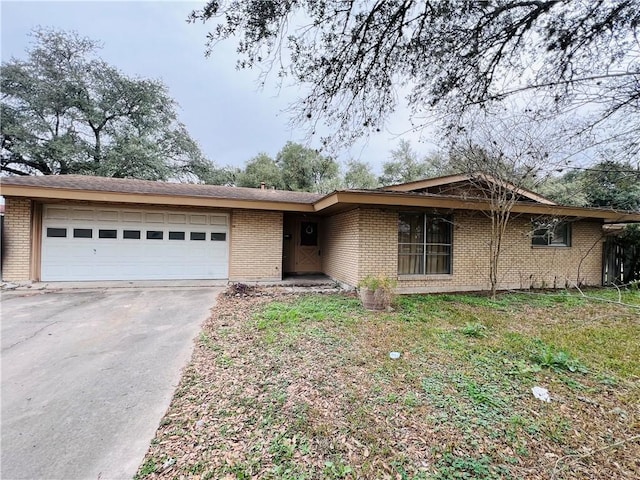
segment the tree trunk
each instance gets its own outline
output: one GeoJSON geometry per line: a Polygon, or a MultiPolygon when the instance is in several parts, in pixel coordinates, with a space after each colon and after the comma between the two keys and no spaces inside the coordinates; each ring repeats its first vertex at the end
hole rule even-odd
{"type": "Polygon", "coordinates": [[[102,159],[101,158],[101,129],[97,128],[93,128],[94,138],[95,136],[95,141],[93,159],[94,167],[97,168],[100,164],[102,159]]]}

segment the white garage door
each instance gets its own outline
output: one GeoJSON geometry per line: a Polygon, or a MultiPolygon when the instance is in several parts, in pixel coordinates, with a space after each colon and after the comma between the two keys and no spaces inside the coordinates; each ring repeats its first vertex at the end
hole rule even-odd
{"type": "Polygon", "coordinates": [[[45,204],[43,211],[41,281],[205,279],[226,279],[228,275],[228,215],[219,213],[203,213],[105,208],[71,207],[45,204]]]}

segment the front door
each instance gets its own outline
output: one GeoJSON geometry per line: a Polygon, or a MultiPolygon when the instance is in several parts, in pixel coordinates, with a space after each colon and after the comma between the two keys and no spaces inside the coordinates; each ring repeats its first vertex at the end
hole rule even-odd
{"type": "Polygon", "coordinates": [[[296,235],[295,262],[295,269],[296,273],[310,273],[321,272],[322,268],[321,261],[321,255],[319,241],[319,231],[318,233],[319,222],[306,219],[304,220],[299,220],[296,235]]]}

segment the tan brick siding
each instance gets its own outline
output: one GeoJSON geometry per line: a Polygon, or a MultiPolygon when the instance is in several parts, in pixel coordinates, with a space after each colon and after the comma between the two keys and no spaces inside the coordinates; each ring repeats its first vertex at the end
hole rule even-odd
{"type": "Polygon", "coordinates": [[[601,225],[597,222],[577,221],[571,223],[571,247],[532,247],[529,235],[531,231],[530,218],[521,217],[514,220],[501,258],[500,281],[503,288],[562,288],[566,286],[587,285],[600,285],[601,279],[603,238],[601,225]]]}
{"type": "MultiPolygon", "coordinates": [[[[571,247],[532,247],[530,238],[531,228],[531,217],[524,215],[511,220],[502,245],[498,277],[499,289],[556,288],[579,285],[600,285],[601,279],[602,245],[601,225],[596,222],[579,221],[572,222],[571,247]]],[[[490,286],[489,279],[489,254],[490,218],[479,212],[458,211],[454,213],[453,248],[452,275],[427,276],[408,278],[399,277],[399,292],[432,292],[488,290],[490,286]]]]}
{"type": "MultiPolygon", "coordinates": [[[[453,215],[453,262],[451,275],[407,276],[397,276],[397,212],[379,209],[362,208],[349,214],[358,216],[359,257],[357,266],[350,264],[349,268],[357,274],[357,280],[353,280],[354,275],[338,277],[337,264],[344,260],[325,259],[325,274],[354,286],[363,276],[382,274],[398,279],[398,292],[424,292],[474,291],[489,289],[489,251],[490,219],[480,212],[457,211],[453,215]]],[[[529,235],[531,231],[531,217],[523,215],[512,220],[503,242],[499,274],[500,289],[545,288],[562,288],[575,285],[599,285],[601,281],[602,245],[601,225],[597,222],[579,221],[573,222],[571,247],[532,247],[529,235]]],[[[341,225],[339,220],[326,221],[328,231],[341,225]]],[[[328,249],[325,253],[332,254],[335,250],[328,249]]],[[[330,231],[326,235],[337,235],[330,231]]]]}
{"type": "MultiPolygon", "coordinates": [[[[367,275],[385,274],[398,280],[398,292],[434,292],[488,290],[488,257],[489,219],[480,212],[456,211],[453,215],[453,266],[451,275],[397,277],[397,212],[388,209],[359,208],[325,218],[321,225],[322,269],[324,273],[338,281],[354,286],[367,275]]],[[[572,223],[572,247],[532,247],[529,236],[531,225],[529,216],[523,215],[513,219],[504,241],[499,276],[500,288],[561,287],[568,285],[599,285],[601,281],[602,245],[601,225],[597,222],[577,221],[572,223]]],[[[246,210],[238,209],[231,211],[229,275],[230,281],[276,281],[282,278],[283,212],[246,210]]],[[[12,197],[7,197],[6,202],[2,279],[8,281],[24,281],[30,279],[31,222],[32,208],[30,200],[12,197]]]]}
{"type": "Polygon", "coordinates": [[[279,281],[282,277],[283,216],[282,212],[248,210],[233,210],[231,216],[231,234],[229,280],[234,281],[279,281]]]}
{"type": "Polygon", "coordinates": [[[2,264],[2,279],[6,281],[26,281],[30,280],[30,259],[31,237],[31,201],[28,199],[5,197],[5,210],[3,240],[4,246],[2,264]]]}
{"type": "Polygon", "coordinates": [[[397,274],[397,223],[398,217],[397,212],[379,209],[361,209],[359,230],[360,240],[359,256],[360,262],[360,279],[370,275],[384,274],[394,278],[397,274]]]}
{"type": "Polygon", "coordinates": [[[357,209],[335,215],[326,219],[321,225],[322,268],[324,273],[337,281],[351,285],[357,285],[359,276],[359,212],[357,209]]]}

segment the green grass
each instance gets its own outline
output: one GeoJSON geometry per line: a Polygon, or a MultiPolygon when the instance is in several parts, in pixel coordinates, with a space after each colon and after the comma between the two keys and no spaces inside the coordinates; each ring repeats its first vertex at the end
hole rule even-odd
{"type": "MultiPolygon", "coordinates": [[[[436,335],[440,346],[452,350],[467,349],[467,343],[451,335],[451,330],[455,329],[463,335],[479,340],[481,345],[500,350],[506,350],[543,367],[571,371],[583,371],[588,368],[608,372],[626,378],[640,377],[640,362],[632,360],[640,357],[640,309],[630,309],[622,315],[607,314],[614,306],[598,299],[617,301],[619,294],[614,288],[585,291],[586,298],[575,292],[549,293],[516,293],[499,295],[495,301],[484,295],[436,295],[426,296],[416,295],[401,297],[397,303],[398,309],[397,318],[404,321],[426,323],[432,326],[424,336],[436,335]],[[526,330],[521,329],[522,319],[516,325],[514,317],[526,312],[526,330]]],[[[621,292],[622,302],[640,307],[640,291],[628,290],[621,292]]]]}
{"type": "Polygon", "coordinates": [[[309,295],[300,297],[295,303],[276,301],[269,303],[259,312],[255,315],[256,325],[259,329],[266,329],[273,326],[285,327],[300,324],[304,322],[317,322],[329,319],[334,322],[341,323],[350,323],[354,321],[354,314],[362,313],[359,301],[354,298],[338,296],[309,295]]]}
{"type": "Polygon", "coordinates": [[[330,343],[335,339],[320,326],[321,322],[328,320],[336,324],[352,324],[364,311],[356,299],[338,296],[317,296],[312,295],[301,297],[295,304],[275,301],[270,303],[263,309],[254,315],[255,324],[257,329],[262,331],[266,343],[275,343],[279,338],[287,337],[289,342],[294,341],[302,332],[317,339],[326,341],[330,343]]]}
{"type": "Polygon", "coordinates": [[[143,463],[136,475],[134,476],[134,480],[138,480],[148,476],[155,472],[157,467],[156,463],[151,459],[150,459],[143,463]]]}
{"type": "Polygon", "coordinates": [[[629,317],[623,319],[604,321],[597,324],[585,325],[579,328],[567,328],[560,325],[544,329],[541,333],[542,338],[569,352],[573,352],[576,357],[583,359],[585,363],[600,371],[611,372],[624,378],[640,377],[640,324],[639,320],[629,317]]]}

